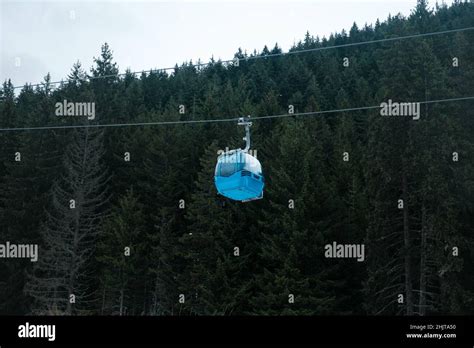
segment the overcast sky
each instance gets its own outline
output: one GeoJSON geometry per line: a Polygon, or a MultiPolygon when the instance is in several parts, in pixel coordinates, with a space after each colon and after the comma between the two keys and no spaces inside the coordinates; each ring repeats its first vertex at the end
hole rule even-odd
{"type": "MultiPolygon", "coordinates": [[[[185,61],[208,61],[212,56],[216,59],[231,59],[239,47],[251,53],[255,48],[259,51],[266,45],[272,48],[276,42],[285,52],[296,42],[303,39],[307,30],[313,35],[325,36],[351,27],[354,21],[360,26],[376,22],[377,18],[384,20],[390,14],[409,15],[417,0],[376,0],[368,1],[342,0],[282,1],[274,0],[232,1],[80,1],[0,0],[0,82],[10,77],[14,85],[20,85],[26,82],[37,83],[50,71],[53,81],[66,77],[75,61],[79,60],[88,72],[93,63],[93,57],[99,55],[101,45],[108,41],[121,72],[128,68],[135,71],[174,66],[185,61]]],[[[436,5],[432,0],[430,6],[436,5]]],[[[449,4],[453,1],[445,0],[449,4]]]]}

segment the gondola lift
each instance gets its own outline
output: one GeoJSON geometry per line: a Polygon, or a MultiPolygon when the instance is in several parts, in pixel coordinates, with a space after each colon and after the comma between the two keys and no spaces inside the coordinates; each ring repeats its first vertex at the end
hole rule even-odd
{"type": "Polygon", "coordinates": [[[263,198],[264,178],[261,165],[257,158],[249,154],[250,146],[250,127],[252,123],[249,116],[246,118],[242,117],[238,119],[238,126],[245,126],[246,134],[244,138],[246,145],[244,149],[236,149],[227,151],[223,153],[218,157],[216,166],[214,179],[216,188],[219,194],[233,200],[243,202],[251,201],[263,198]]]}

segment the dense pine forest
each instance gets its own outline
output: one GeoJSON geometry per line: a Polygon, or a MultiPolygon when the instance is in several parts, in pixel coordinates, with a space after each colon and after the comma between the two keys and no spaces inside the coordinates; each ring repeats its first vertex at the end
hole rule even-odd
{"type": "MultiPolygon", "coordinates": [[[[11,131],[0,131],[0,242],[39,244],[38,261],[0,258],[0,314],[105,315],[409,315],[474,314],[474,116],[472,99],[447,103],[421,104],[420,120],[404,117],[381,117],[378,108],[318,115],[254,120],[252,128],[252,148],[262,164],[266,182],[264,199],[245,203],[231,201],[217,194],[213,179],[218,151],[243,146],[243,129],[233,122],[11,131]],[[365,260],[326,258],[324,246],[333,242],[365,244],[365,260]]],[[[276,44],[251,53],[238,49],[239,65],[214,60],[202,66],[187,62],[170,71],[119,74],[119,62],[114,61],[113,48],[104,43],[90,69],[75,62],[68,77],[60,85],[53,85],[48,74],[40,86],[25,85],[20,91],[7,79],[0,90],[0,128],[111,124],[210,119],[286,114],[292,104],[296,113],[377,105],[389,99],[410,102],[474,96],[474,31],[462,32],[277,56],[283,50],[276,44]],[[95,119],[55,116],[56,102],[95,102],[95,119]]],[[[323,38],[308,33],[289,50],[295,51],[468,27],[474,23],[474,3],[457,1],[431,9],[421,0],[409,16],[394,15],[370,25],[354,24],[351,29],[323,38]]]]}

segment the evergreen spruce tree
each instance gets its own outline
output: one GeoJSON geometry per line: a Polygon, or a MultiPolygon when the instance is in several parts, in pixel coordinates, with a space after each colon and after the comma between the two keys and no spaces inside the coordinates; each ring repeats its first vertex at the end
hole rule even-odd
{"type": "Polygon", "coordinates": [[[186,216],[189,222],[187,233],[183,233],[180,248],[187,265],[180,278],[181,292],[187,299],[180,310],[184,313],[202,315],[221,315],[238,314],[241,310],[240,306],[245,300],[248,285],[243,279],[245,269],[243,265],[248,257],[247,243],[237,244],[237,239],[242,240],[239,235],[243,221],[239,221],[236,217],[235,211],[237,203],[232,203],[226,199],[218,197],[213,181],[214,170],[216,161],[218,148],[215,141],[207,149],[201,160],[201,168],[196,183],[196,188],[191,198],[186,216]],[[235,247],[239,248],[237,257],[235,247]]]}
{"type": "Polygon", "coordinates": [[[142,303],[146,272],[142,272],[146,267],[146,242],[144,234],[144,221],[143,206],[131,188],[118,202],[105,222],[97,253],[97,257],[102,266],[102,300],[100,314],[135,315],[145,312],[142,303]]]}
{"type": "Polygon", "coordinates": [[[263,239],[261,243],[261,264],[264,271],[256,277],[256,295],[251,299],[255,314],[275,315],[294,314],[304,315],[330,313],[334,306],[335,296],[330,287],[335,278],[335,265],[324,259],[324,244],[327,243],[332,233],[329,220],[335,207],[331,201],[331,189],[322,172],[316,168],[322,160],[321,139],[316,142],[312,141],[309,132],[305,129],[303,124],[291,121],[283,125],[277,154],[272,167],[267,166],[267,175],[272,178],[267,187],[266,194],[269,204],[261,213],[260,222],[263,239]],[[324,222],[318,219],[319,216],[325,216],[324,222]]]}

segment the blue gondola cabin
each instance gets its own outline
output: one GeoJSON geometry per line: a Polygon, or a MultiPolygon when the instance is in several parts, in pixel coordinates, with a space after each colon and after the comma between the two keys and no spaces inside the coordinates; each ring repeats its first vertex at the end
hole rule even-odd
{"type": "Polygon", "coordinates": [[[215,170],[215,183],[218,193],[233,200],[244,202],[262,198],[263,197],[264,179],[260,162],[253,156],[241,149],[237,149],[223,153],[218,158],[215,170]]]}

